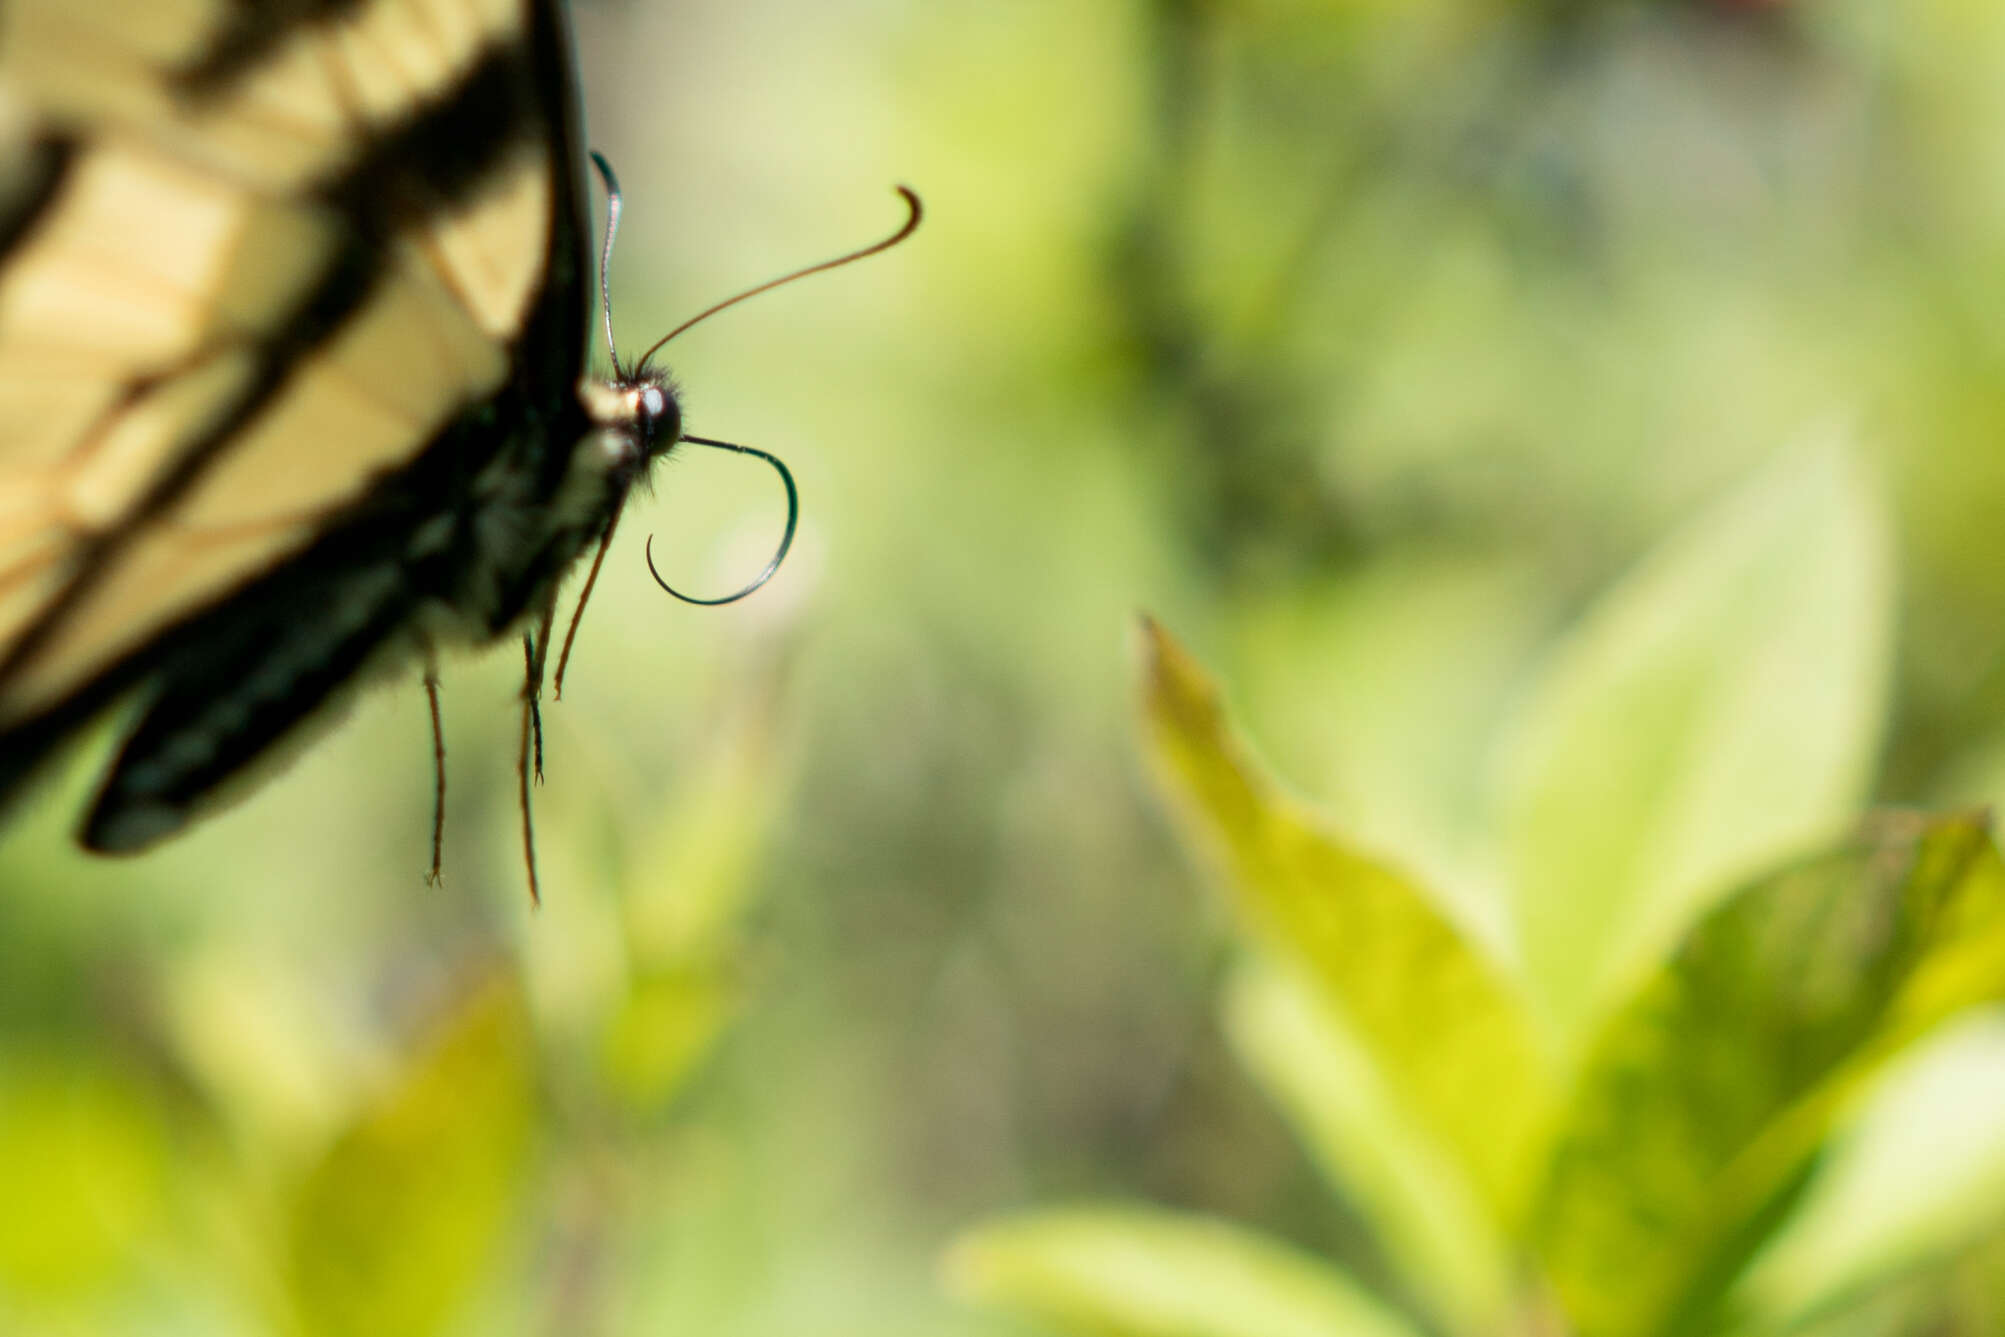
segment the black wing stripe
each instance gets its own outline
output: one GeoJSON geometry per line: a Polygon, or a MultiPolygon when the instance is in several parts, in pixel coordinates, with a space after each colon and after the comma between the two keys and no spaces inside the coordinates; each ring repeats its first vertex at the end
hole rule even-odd
{"type": "Polygon", "coordinates": [[[375,136],[369,148],[321,192],[348,213],[353,226],[316,286],[262,347],[259,369],[235,404],[183,452],[173,468],[155,483],[121,526],[81,543],[64,588],[0,656],[0,689],[50,640],[103,576],[126,543],[187,492],[228,445],[279,394],[297,362],[330,339],[365,306],[387,274],[392,256],[389,244],[397,228],[458,207],[515,145],[547,132],[534,93],[532,56],[517,42],[490,52],[454,87],[375,136]]]}
{"type": "Polygon", "coordinates": [[[351,235],[325,276],[279,334],[261,350],[257,370],[233,406],[186,449],[174,465],[146,493],[119,527],[82,539],[73,558],[74,569],[62,588],[0,658],[0,687],[32,660],[109,570],[118,552],[188,491],[240,431],[274,399],[290,375],[293,361],[330,337],[365,304],[387,271],[387,255],[380,245],[365,244],[359,235],[351,235]]]}
{"type": "Polygon", "coordinates": [[[24,149],[23,185],[8,198],[0,201],[0,264],[17,247],[29,239],[60,193],[78,152],[75,141],[67,136],[44,134],[34,138],[24,149]]]}
{"type": "MultiPolygon", "coordinates": [[[[413,604],[422,597],[451,597],[458,592],[465,554],[457,548],[418,558],[409,550],[410,537],[435,516],[456,514],[472,484],[470,463],[482,449],[533,459],[555,441],[574,441],[590,427],[573,395],[552,406],[526,399],[520,386],[512,383],[457,415],[431,437],[410,467],[379,482],[344,521],[321,536],[305,552],[125,655],[45,712],[0,731],[0,806],[4,806],[65,739],[132,689],[157,676],[184,688],[205,674],[201,667],[246,654],[242,630],[247,625],[265,626],[264,641],[278,647],[294,636],[301,609],[355,601],[355,573],[402,568],[400,598],[381,604],[330,653],[329,668],[359,663],[404,622],[413,604]]],[[[296,689],[273,697],[280,732],[329,693],[302,680],[296,689]]],[[[230,762],[205,773],[204,783],[217,783],[256,758],[257,748],[230,748],[230,762]]],[[[527,589],[505,591],[503,605],[494,611],[497,631],[522,611],[527,589]]],[[[147,718],[164,721],[180,717],[170,710],[154,714],[158,701],[148,703],[147,718]]],[[[316,657],[302,654],[293,661],[304,669],[316,657]]]]}
{"type": "Polygon", "coordinates": [[[534,101],[523,94],[534,87],[532,56],[520,40],[490,48],[453,87],[419,103],[406,117],[374,134],[370,146],[317,192],[362,217],[393,215],[396,222],[452,211],[473,198],[493,179],[493,168],[514,148],[548,132],[534,101]]]}
{"type": "Polygon", "coordinates": [[[223,94],[236,81],[253,70],[300,29],[340,18],[364,8],[370,0],[234,0],[208,49],[173,74],[170,80],[178,92],[194,100],[223,94]]]}
{"type": "MultiPolygon", "coordinates": [[[[535,62],[530,78],[541,92],[550,142],[552,183],[552,228],[542,290],[515,348],[518,398],[544,412],[560,414],[567,427],[581,421],[576,389],[585,367],[591,304],[590,220],[583,179],[585,148],[570,31],[559,9],[562,0],[534,0],[528,48],[535,62]]],[[[576,439],[559,432],[544,436],[539,471],[547,489],[556,486],[576,439]]]]}
{"type": "Polygon", "coordinates": [[[87,847],[111,853],[138,849],[182,826],[198,803],[245,769],[360,672],[375,650],[410,617],[413,597],[394,559],[366,571],[350,571],[318,585],[301,581],[288,601],[267,600],[238,610],[227,620],[208,620],[206,637],[184,639],[185,650],[162,665],[160,690],[111,767],[81,835],[87,847]],[[325,610],[319,619],[300,619],[302,603],[325,610]]]}

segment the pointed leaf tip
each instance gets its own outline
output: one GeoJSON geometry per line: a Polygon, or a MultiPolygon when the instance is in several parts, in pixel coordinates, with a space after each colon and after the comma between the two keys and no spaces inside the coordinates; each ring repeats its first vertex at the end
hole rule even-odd
{"type": "Polygon", "coordinates": [[[1219,684],[1178,639],[1146,614],[1138,624],[1137,646],[1141,699],[1145,717],[1160,742],[1186,746],[1200,739],[1220,752],[1216,759],[1243,766],[1239,746],[1228,721],[1219,684]]]}
{"type": "Polygon", "coordinates": [[[1324,827],[1319,815],[1293,799],[1255,758],[1235,727],[1215,680],[1166,633],[1144,628],[1141,693],[1147,743],[1181,834],[1212,866],[1255,939],[1284,959],[1296,960],[1348,1019],[1391,1084],[1403,1109],[1471,1173],[1496,1221],[1516,1216],[1550,1077],[1515,979],[1452,921],[1420,883],[1324,827]]]}
{"type": "Polygon", "coordinates": [[[1786,854],[1839,839],[1868,792],[1881,730],[1891,639],[1891,554],[1878,494],[1847,448],[1830,444],[1785,452],[1665,539],[1569,630],[1518,716],[1503,770],[1504,852],[1529,976],[1549,1018],[1569,1044],[1586,1039],[1628,979],[1659,960],[1719,897],[1786,854]]]}

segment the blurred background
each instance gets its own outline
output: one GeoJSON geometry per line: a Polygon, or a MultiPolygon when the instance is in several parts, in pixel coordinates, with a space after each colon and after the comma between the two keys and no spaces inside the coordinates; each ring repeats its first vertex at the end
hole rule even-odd
{"type": "Polygon", "coordinates": [[[623,340],[636,346],[731,291],[889,232],[900,180],[924,194],[928,220],[904,249],[739,307],[672,346],[692,430],[776,451],[800,477],[803,537],[770,587],[726,610],[674,604],[645,577],[643,537],[683,588],[732,589],[764,560],[782,515],[769,473],[714,451],[670,460],[620,531],[548,728],[548,782],[536,795],[544,907],[527,905],[514,800],[516,659],[506,650],[445,666],[450,776],[445,885],[427,887],[431,747],[417,679],[377,688],[290,769],[186,839],[136,862],[86,861],[66,838],[100,751],[89,747],[0,838],[0,1326],[10,1331],[972,1334],[1028,1331],[951,1303],[934,1277],[943,1241],[984,1214],[1058,1198],[1133,1197],[1230,1214],[1375,1275],[1370,1243],[1225,1053],[1212,1011],[1228,926],[1167,834],[1135,747],[1127,641],[1136,611],[1158,616],[1219,670],[1266,758],[1349,828],[1479,900],[1496,881],[1489,794],[1500,727],[1565,622],[1676,525],[1809,436],[1847,433],[1893,520],[1901,592],[1876,801],[1978,802],[2005,789],[2005,8],[1947,0],[1613,0],[582,1],[574,6],[591,140],[619,169],[628,208],[612,279],[623,340]]]}

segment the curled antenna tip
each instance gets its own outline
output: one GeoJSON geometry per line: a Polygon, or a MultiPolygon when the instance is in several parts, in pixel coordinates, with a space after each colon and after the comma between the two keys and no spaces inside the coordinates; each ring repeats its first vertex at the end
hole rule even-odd
{"type": "Polygon", "coordinates": [[[679,440],[749,456],[765,461],[777,472],[785,488],[787,504],[787,520],[779,545],[764,568],[751,582],[732,594],[716,598],[698,598],[686,595],[669,584],[654,565],[651,552],[651,534],[644,548],[646,563],[655,581],[665,592],[686,603],[703,606],[717,606],[734,602],[748,596],[769,581],[786,557],[795,536],[799,512],[798,492],[791,472],[777,456],[756,448],[702,437],[686,435],[679,440]]]}
{"type": "Polygon", "coordinates": [[[917,193],[900,183],[894,187],[907,206],[909,216],[896,231],[879,241],[828,260],[799,269],[740,292],[708,308],[680,324],[656,341],[631,367],[632,374],[637,376],[645,373],[656,353],[686,330],[747,299],[814,274],[845,266],[897,246],[909,237],[919,225],[923,214],[923,207],[917,193]]]}

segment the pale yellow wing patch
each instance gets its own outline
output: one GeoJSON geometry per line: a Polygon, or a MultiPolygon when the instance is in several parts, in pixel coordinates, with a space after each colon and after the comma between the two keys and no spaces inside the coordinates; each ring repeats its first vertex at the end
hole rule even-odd
{"type": "MultiPolygon", "coordinates": [[[[155,472],[210,428],[236,400],[253,368],[249,353],[241,349],[221,353],[177,376],[163,380],[106,421],[91,448],[56,468],[7,474],[0,490],[0,645],[10,644],[65,587],[71,555],[79,542],[104,533],[126,513],[155,472]]],[[[66,623],[52,653],[37,656],[0,691],[0,723],[32,713],[73,685],[75,672],[146,638],[146,628],[118,629],[84,653],[76,622],[66,623]]],[[[173,586],[165,584],[154,592],[163,605],[175,603],[173,586]]],[[[130,557],[116,571],[132,569],[130,557]]]]}
{"type": "MultiPolygon", "coordinates": [[[[89,198],[79,205],[96,211],[77,235],[129,238],[137,209],[163,211],[151,233],[161,249],[187,244],[190,268],[225,260],[246,266],[240,282],[263,293],[288,275],[313,272],[310,249],[303,258],[285,239],[259,235],[227,252],[204,235],[233,224],[217,195],[248,192],[267,199],[288,196],[340,169],[378,131],[451,86],[488,53],[525,28],[524,0],[374,0],[335,23],[303,27],[217,96],[184,106],[167,89],[168,72],[187,66],[224,27],[224,6],[213,0],[15,0],[0,7],[0,89],[55,122],[91,125],[105,143],[125,145],[120,159],[99,171],[99,190],[125,188],[127,198],[89,198]],[[149,155],[156,163],[135,169],[133,159],[149,155]],[[161,206],[170,191],[186,203],[161,206]]],[[[517,329],[541,278],[548,237],[552,165],[545,144],[521,150],[470,205],[430,224],[427,255],[487,333],[503,339],[517,329]]],[[[94,330],[103,295],[94,308],[78,311],[78,324],[94,330]]],[[[122,275],[96,269],[99,288],[122,286],[122,275]]],[[[160,309],[153,318],[171,323],[176,313],[160,309]]]]}
{"type": "Polygon", "coordinates": [[[177,95],[171,80],[202,55],[228,26],[230,7],[219,0],[11,0],[0,8],[0,79],[61,125],[109,128],[148,138],[161,150],[261,191],[290,192],[337,171],[367,144],[364,132],[393,122],[466,73],[489,49],[524,30],[526,10],[523,0],[371,0],[329,22],[300,26],[224,89],[191,102],[177,95]]]}
{"type": "Polygon", "coordinates": [[[232,528],[269,516],[312,512],[348,504],[377,476],[405,461],[461,407],[499,387],[509,367],[501,349],[478,329],[426,266],[406,263],[338,337],[295,373],[281,398],[249,427],[169,518],[172,523],[199,528],[232,528]]]}
{"type": "Polygon", "coordinates": [[[552,178],[547,146],[538,145],[518,153],[494,174],[494,183],[469,206],[429,223],[423,245],[426,257],[487,335],[504,342],[519,330],[542,281],[552,202],[552,178]]]}
{"type": "Polygon", "coordinates": [[[445,3],[426,3],[422,0],[378,1],[331,30],[326,37],[340,61],[357,109],[368,124],[377,125],[394,120],[408,110],[414,94],[447,85],[466,71],[484,50],[520,29],[524,11],[511,0],[449,0],[445,3]]]}
{"type": "MultiPolygon", "coordinates": [[[[508,361],[425,265],[407,262],[319,355],[302,365],[187,494],[120,551],[117,562],[61,621],[54,635],[0,691],[0,723],[41,709],[73,685],[311,540],[329,514],[354,501],[382,474],[402,464],[464,405],[500,386],[508,361]]],[[[119,467],[126,461],[171,459],[212,425],[216,413],[234,401],[240,354],[174,379],[139,408],[120,415],[110,438],[92,457],[105,466],[45,477],[54,492],[24,514],[41,522],[26,563],[0,578],[0,644],[18,632],[39,605],[24,590],[52,593],[48,575],[72,539],[126,513],[132,500],[117,489],[140,470],[119,467]]],[[[0,528],[9,512],[0,500],[0,528]]]]}
{"type": "Polygon", "coordinates": [[[216,338],[253,334],[275,323],[317,279],[336,239],[335,221],[310,202],[266,201],[137,144],[107,136],[82,153],[44,219],[0,271],[0,347],[74,350],[99,358],[107,376],[122,382],[169,368],[216,338]]]}
{"type": "Polygon", "coordinates": [[[356,122],[337,73],[339,65],[323,39],[291,41],[269,55],[235,85],[227,98],[166,124],[173,150],[228,176],[252,182],[265,191],[292,193],[338,170],[357,151],[356,122]]]}
{"type": "Polygon", "coordinates": [[[291,307],[315,278],[334,237],[334,223],[314,204],[262,201],[134,145],[106,142],[83,152],[39,223],[0,269],[0,648],[12,642],[67,575],[67,555],[77,542],[112,530],[244,388],[251,362],[243,348],[291,307]]]}
{"type": "Polygon", "coordinates": [[[106,429],[57,469],[44,474],[55,486],[50,499],[57,518],[74,532],[86,535],[107,534],[138,506],[159,477],[195,443],[201,440],[243,396],[257,367],[250,352],[240,347],[221,350],[184,372],[156,383],[112,416],[106,429]]]}
{"type": "Polygon", "coordinates": [[[184,65],[207,46],[228,16],[218,0],[91,0],[87,3],[64,3],[60,0],[12,0],[0,8],[0,75],[18,96],[53,121],[68,126],[121,126],[141,130],[169,123],[177,114],[163,73],[184,65]]]}
{"type": "MultiPolygon", "coordinates": [[[[125,380],[107,373],[103,364],[77,349],[46,349],[23,343],[0,343],[0,457],[6,464],[0,475],[0,507],[6,498],[43,495],[41,480],[60,466],[127,392],[125,380]]],[[[0,536],[8,531],[5,508],[0,509],[0,536]]],[[[0,565],[5,563],[5,540],[0,537],[0,565]]]]}

